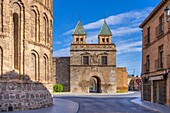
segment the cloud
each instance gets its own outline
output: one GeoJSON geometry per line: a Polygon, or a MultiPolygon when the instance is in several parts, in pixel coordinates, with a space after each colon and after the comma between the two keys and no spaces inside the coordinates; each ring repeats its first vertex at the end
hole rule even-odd
{"type": "Polygon", "coordinates": [[[117,54],[121,54],[131,52],[138,52],[142,51],[141,45],[142,47],[142,41],[133,42],[129,43],[128,41],[125,42],[120,45],[117,45],[117,52],[118,50],[117,54]]]}
{"type": "Polygon", "coordinates": [[[53,57],[63,57],[70,56],[70,47],[62,49],[54,51],[53,52],[53,57]]]}
{"type": "MultiPolygon", "coordinates": [[[[110,28],[113,35],[113,42],[116,43],[117,47],[117,66],[123,66],[127,67],[127,72],[128,70],[129,74],[133,74],[133,70],[135,69],[137,74],[140,74],[141,72],[141,54],[142,48],[141,33],[141,29],[138,27],[143,20],[147,17],[152,10],[154,8],[151,7],[147,8],[138,10],[134,10],[127,12],[115,15],[112,15],[106,18],[107,23],[110,28]]],[[[99,19],[99,20],[84,25],[84,27],[87,33],[87,37],[86,42],[89,43],[97,43],[98,41],[98,35],[101,27],[103,23],[103,19],[99,19]]],[[[62,34],[62,37],[65,37],[65,39],[64,44],[62,44],[66,47],[61,49],[53,52],[53,56],[57,57],[61,57],[70,56],[70,45],[73,40],[72,39],[71,35],[74,29],[71,29],[62,34]],[[68,38],[66,38],[66,37],[70,37],[68,38]]]]}
{"type": "MultiPolygon", "coordinates": [[[[148,8],[138,10],[134,10],[127,12],[115,15],[110,16],[106,18],[106,20],[109,26],[122,25],[120,24],[128,25],[128,24],[132,26],[137,26],[137,28],[142,21],[143,20],[148,16],[149,12],[150,12],[154,9],[152,7],[148,7],[148,8]]],[[[85,30],[92,30],[101,28],[101,27],[103,24],[103,19],[100,19],[100,20],[84,25],[85,30]]],[[[72,29],[66,32],[62,34],[64,35],[68,35],[72,33],[74,29],[72,29]]]]}

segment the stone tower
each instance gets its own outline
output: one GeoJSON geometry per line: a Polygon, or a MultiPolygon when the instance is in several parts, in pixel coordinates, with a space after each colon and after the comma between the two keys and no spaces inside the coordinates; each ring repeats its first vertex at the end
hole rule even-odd
{"type": "Polygon", "coordinates": [[[98,36],[98,43],[101,44],[111,44],[112,42],[112,34],[106,22],[106,20],[104,20],[104,23],[102,27],[98,36]]]}
{"type": "MultiPolygon", "coordinates": [[[[28,76],[32,83],[36,83],[35,82],[43,84],[47,89],[52,90],[52,37],[53,15],[53,0],[0,0],[0,74],[1,78],[9,73],[16,73],[13,75],[19,75],[22,79],[22,76],[28,76]]],[[[38,91],[42,88],[37,85],[38,91]]],[[[37,102],[37,106],[33,105],[37,109],[38,103],[37,102]]],[[[21,101],[20,99],[15,101],[21,101]]],[[[18,90],[20,89],[16,89],[16,91],[18,90]]]]}
{"type": "Polygon", "coordinates": [[[116,93],[116,45],[112,43],[112,34],[105,20],[104,19],[104,23],[102,27],[98,36],[98,44],[87,44],[86,41],[86,34],[82,25],[80,21],[78,21],[78,23],[73,33],[73,37],[74,41],[71,45],[70,54],[70,88],[71,92],[92,93],[116,93]]]}
{"type": "Polygon", "coordinates": [[[0,0],[0,36],[0,67],[0,71],[1,75],[14,70],[17,73],[21,75],[26,75],[24,74],[30,75],[31,80],[38,81],[47,82],[51,81],[51,76],[52,42],[52,31],[53,19],[52,4],[52,0],[0,0]]]}
{"type": "Polygon", "coordinates": [[[76,44],[86,44],[86,32],[85,32],[83,27],[81,21],[79,20],[73,33],[72,34],[74,39],[72,40],[74,40],[73,43],[76,44]]]}

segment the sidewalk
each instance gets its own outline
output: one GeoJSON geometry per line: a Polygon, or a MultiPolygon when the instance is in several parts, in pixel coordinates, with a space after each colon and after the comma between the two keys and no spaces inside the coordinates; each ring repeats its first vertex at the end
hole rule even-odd
{"type": "MultiPolygon", "coordinates": [[[[116,93],[116,94],[108,94],[108,93],[71,93],[71,92],[61,92],[61,93],[54,93],[53,96],[55,98],[55,97],[66,97],[66,96],[79,96],[79,97],[84,97],[85,96],[85,97],[88,97],[89,96],[103,97],[103,96],[123,96],[124,97],[125,95],[131,95],[136,93],[137,94],[137,96],[135,96],[135,97],[139,97],[138,95],[140,94],[139,92],[126,92],[126,93],[116,93]]],[[[134,95],[133,95],[134,98],[134,95]]]]}
{"type": "Polygon", "coordinates": [[[131,100],[132,103],[137,104],[144,107],[152,110],[157,111],[161,113],[170,113],[170,107],[169,107],[162,105],[154,103],[152,103],[145,101],[141,101],[141,99],[140,98],[136,98],[136,99],[131,100]]]}
{"type": "Polygon", "coordinates": [[[79,108],[79,104],[75,102],[63,99],[53,98],[54,104],[53,102],[53,106],[46,108],[39,109],[35,110],[19,111],[9,112],[4,112],[7,113],[24,113],[22,112],[27,113],[77,113],[79,108]]]}

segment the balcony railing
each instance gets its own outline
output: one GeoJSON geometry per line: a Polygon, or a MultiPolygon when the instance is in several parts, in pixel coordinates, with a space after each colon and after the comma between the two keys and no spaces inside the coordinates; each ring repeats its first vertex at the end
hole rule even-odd
{"type": "Polygon", "coordinates": [[[150,41],[150,35],[145,35],[147,36],[143,37],[143,45],[145,46],[149,45],[150,41]]]}
{"type": "Polygon", "coordinates": [[[148,73],[150,70],[150,64],[146,64],[148,63],[144,64],[143,73],[148,73]]]}
{"type": "Polygon", "coordinates": [[[168,55],[167,56],[167,65],[169,69],[170,67],[170,54],[168,55]]]}
{"type": "Polygon", "coordinates": [[[155,69],[157,70],[165,68],[164,67],[164,58],[158,58],[160,59],[156,59],[155,62],[155,69]]]}
{"type": "Polygon", "coordinates": [[[160,24],[156,27],[156,37],[157,37],[163,34],[164,32],[164,24],[162,23],[160,24]]]}

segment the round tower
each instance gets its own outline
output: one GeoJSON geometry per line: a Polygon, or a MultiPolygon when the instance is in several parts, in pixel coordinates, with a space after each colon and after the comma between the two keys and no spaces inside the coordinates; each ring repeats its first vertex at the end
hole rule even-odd
{"type": "MultiPolygon", "coordinates": [[[[0,84],[3,85],[2,83],[9,81],[16,81],[19,85],[22,81],[27,89],[27,83],[30,84],[31,95],[28,91],[28,100],[32,97],[31,96],[36,98],[36,94],[38,95],[37,98],[39,98],[41,94],[49,98],[44,100],[44,104],[47,99],[49,101],[46,103],[52,104],[52,100],[48,93],[52,91],[52,38],[53,32],[52,34],[53,20],[53,0],[0,0],[0,80],[0,84]],[[33,91],[33,87],[37,85],[38,89],[33,91]],[[48,89],[46,91],[43,89],[48,89]]],[[[39,108],[43,107],[42,102],[41,105],[35,102],[36,105],[33,105],[28,101],[28,106],[21,103],[18,105],[25,108],[17,108],[20,109],[32,109],[39,108]]],[[[14,93],[15,102],[23,100],[18,99],[14,93]]],[[[21,91],[16,86],[13,90],[17,91],[21,91]]],[[[12,102],[8,107],[14,107],[12,102]]],[[[5,94],[6,94],[10,97],[7,90],[5,94]]],[[[24,100],[26,97],[26,93],[22,93],[25,95],[24,100]]],[[[6,108],[0,108],[1,111],[6,108]]],[[[3,86],[8,89],[8,86],[3,86]]],[[[47,107],[49,105],[43,105],[47,107]]],[[[4,94],[1,98],[3,99],[4,94]]],[[[0,103],[2,105],[4,103],[0,103]]],[[[20,87],[20,85],[17,86],[20,87]]],[[[8,108],[5,109],[8,110],[8,108]]],[[[29,84],[28,87],[29,89],[29,84]]]]}

